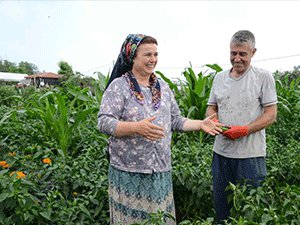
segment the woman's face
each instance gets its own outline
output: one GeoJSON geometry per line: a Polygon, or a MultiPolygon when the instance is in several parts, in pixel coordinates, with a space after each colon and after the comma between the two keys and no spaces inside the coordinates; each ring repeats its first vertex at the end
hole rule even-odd
{"type": "Polygon", "coordinates": [[[134,74],[136,75],[145,76],[149,76],[152,74],[157,63],[158,58],[157,45],[155,44],[140,44],[137,49],[135,58],[133,60],[133,65],[132,69],[134,74]]]}

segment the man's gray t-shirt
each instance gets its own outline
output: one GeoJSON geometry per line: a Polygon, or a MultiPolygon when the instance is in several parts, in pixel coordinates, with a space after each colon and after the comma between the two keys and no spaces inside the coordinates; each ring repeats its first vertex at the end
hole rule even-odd
{"type": "MultiPolygon", "coordinates": [[[[276,92],[275,81],[271,73],[265,70],[252,66],[250,66],[248,70],[239,78],[234,78],[230,76],[230,70],[224,71],[215,76],[208,103],[208,105],[217,105],[218,109],[218,118],[220,122],[228,126],[244,126],[256,120],[263,112],[264,107],[277,104],[277,96],[276,92]]],[[[265,129],[235,140],[231,140],[221,135],[217,135],[214,145],[214,151],[219,154],[231,158],[248,158],[253,157],[266,156],[266,146],[265,129]]]]}

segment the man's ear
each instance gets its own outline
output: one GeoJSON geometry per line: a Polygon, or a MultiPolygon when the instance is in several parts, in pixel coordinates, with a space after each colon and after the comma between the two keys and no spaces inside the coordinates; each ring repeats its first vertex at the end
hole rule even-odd
{"type": "Polygon", "coordinates": [[[254,47],[252,54],[254,55],[252,55],[253,57],[256,52],[258,50],[255,48],[254,47]]]}

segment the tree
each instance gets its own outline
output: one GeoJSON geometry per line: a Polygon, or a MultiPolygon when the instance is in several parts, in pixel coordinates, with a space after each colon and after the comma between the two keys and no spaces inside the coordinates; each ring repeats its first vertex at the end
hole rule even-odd
{"type": "Polygon", "coordinates": [[[37,66],[31,63],[25,61],[21,61],[18,65],[18,72],[20,73],[29,74],[29,75],[38,73],[39,72],[37,66]]]}
{"type": "Polygon", "coordinates": [[[72,76],[74,76],[74,74],[71,64],[70,66],[67,62],[63,61],[60,61],[58,64],[59,67],[58,74],[60,74],[64,76],[63,80],[66,80],[72,76]]]}
{"type": "Polygon", "coordinates": [[[12,72],[16,70],[17,70],[17,65],[16,67],[15,63],[13,63],[7,60],[0,60],[0,71],[3,72],[12,72]]]}
{"type": "Polygon", "coordinates": [[[0,70],[1,72],[16,73],[28,74],[29,75],[34,74],[39,72],[38,69],[38,68],[35,64],[24,61],[21,61],[18,65],[15,63],[11,62],[7,60],[0,60],[0,70]]]}

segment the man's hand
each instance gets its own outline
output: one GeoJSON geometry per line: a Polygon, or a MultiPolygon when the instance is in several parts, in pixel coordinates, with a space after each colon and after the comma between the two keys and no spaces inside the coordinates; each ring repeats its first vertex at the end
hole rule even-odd
{"type": "MultiPolygon", "coordinates": [[[[225,125],[219,128],[223,129],[222,130],[223,133],[225,131],[231,128],[225,125]]],[[[211,120],[214,121],[212,122],[219,123],[219,120],[216,118],[215,118],[211,120]]]]}
{"type": "Polygon", "coordinates": [[[247,136],[249,133],[249,127],[247,126],[231,126],[230,129],[227,130],[222,133],[223,135],[232,140],[234,140],[241,137],[247,136]]]}

